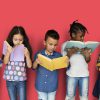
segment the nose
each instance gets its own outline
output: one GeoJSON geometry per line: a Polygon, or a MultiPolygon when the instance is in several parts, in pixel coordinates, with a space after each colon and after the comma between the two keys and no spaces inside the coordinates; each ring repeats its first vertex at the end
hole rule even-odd
{"type": "Polygon", "coordinates": [[[54,50],[56,47],[57,46],[52,46],[52,50],[54,50]]]}

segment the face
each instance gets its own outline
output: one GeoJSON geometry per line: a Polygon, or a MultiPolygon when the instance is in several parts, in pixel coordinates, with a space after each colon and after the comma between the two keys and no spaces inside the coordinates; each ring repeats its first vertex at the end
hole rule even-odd
{"type": "Polygon", "coordinates": [[[13,42],[14,46],[19,45],[23,43],[23,36],[21,34],[17,34],[13,36],[13,42]]]}
{"type": "Polygon", "coordinates": [[[46,48],[46,52],[49,54],[53,53],[53,50],[54,52],[58,44],[58,40],[54,39],[50,37],[49,36],[45,42],[44,40],[44,44],[46,48]]]}
{"type": "Polygon", "coordinates": [[[85,34],[81,32],[80,32],[76,34],[75,35],[74,40],[77,41],[83,41],[84,40],[84,36],[85,34]]]}

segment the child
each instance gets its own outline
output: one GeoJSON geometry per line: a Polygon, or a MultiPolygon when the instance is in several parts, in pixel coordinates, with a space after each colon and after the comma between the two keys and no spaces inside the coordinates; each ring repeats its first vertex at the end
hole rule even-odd
{"type": "Polygon", "coordinates": [[[61,54],[55,51],[58,44],[59,36],[59,34],[54,30],[48,30],[45,35],[45,40],[44,42],[45,48],[37,53],[34,58],[33,68],[37,68],[37,73],[36,82],[35,86],[38,93],[38,100],[55,100],[56,91],[58,86],[58,72],[57,70],[51,71],[48,70],[41,66],[37,56],[39,53],[51,59],[59,57],[61,57],[61,54]]]}
{"type": "MultiPolygon", "coordinates": [[[[27,80],[26,73],[26,67],[31,68],[32,64],[30,56],[32,52],[31,47],[29,43],[29,40],[23,27],[19,26],[14,26],[10,32],[7,39],[6,38],[7,43],[8,43],[6,52],[4,52],[3,53],[3,61],[5,65],[6,63],[6,67],[4,73],[4,78],[6,81],[7,89],[9,94],[10,100],[17,100],[17,95],[18,95],[20,100],[26,100],[26,78],[27,80]],[[14,48],[15,48],[20,45],[23,44],[24,46],[23,53],[24,51],[23,55],[24,53],[24,61],[11,61],[10,58],[14,48]]],[[[21,56],[19,55],[17,54],[17,56],[21,56]]],[[[4,47],[3,50],[4,51],[4,47]]]]}
{"type": "Polygon", "coordinates": [[[100,100],[100,58],[100,54],[97,61],[97,69],[99,72],[98,78],[95,84],[93,91],[93,95],[98,98],[99,98],[98,100],[100,100]]]}
{"type": "MultiPolygon", "coordinates": [[[[69,56],[70,60],[69,59],[70,64],[68,69],[66,73],[67,75],[67,84],[66,82],[67,87],[66,100],[75,100],[76,89],[77,85],[79,87],[80,99],[81,100],[88,100],[88,89],[89,77],[88,64],[87,64],[90,60],[90,49],[86,48],[85,48],[81,50],[78,48],[73,47],[67,50],[65,49],[67,42],[65,42],[62,46],[62,54],[65,55],[69,56]]],[[[71,40],[76,41],[81,41],[83,42],[85,34],[87,31],[86,27],[76,21],[75,21],[70,25],[70,29],[69,31],[71,39],[71,40]]]]}

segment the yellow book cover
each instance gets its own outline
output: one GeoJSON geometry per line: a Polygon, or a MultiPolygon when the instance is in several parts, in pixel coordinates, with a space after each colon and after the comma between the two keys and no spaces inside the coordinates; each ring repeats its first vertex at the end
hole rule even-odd
{"type": "Polygon", "coordinates": [[[40,62],[40,65],[47,69],[51,71],[58,69],[64,68],[68,67],[69,62],[69,58],[66,56],[56,58],[52,59],[51,59],[40,54],[38,54],[38,58],[40,62]]]}

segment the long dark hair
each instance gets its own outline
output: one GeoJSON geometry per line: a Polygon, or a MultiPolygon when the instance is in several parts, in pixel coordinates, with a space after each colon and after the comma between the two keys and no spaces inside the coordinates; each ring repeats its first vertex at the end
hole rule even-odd
{"type": "Polygon", "coordinates": [[[30,58],[32,55],[32,50],[31,46],[29,42],[28,36],[27,36],[25,31],[23,27],[21,26],[14,26],[11,31],[10,31],[8,36],[6,40],[12,47],[14,46],[13,41],[13,36],[17,34],[21,34],[23,37],[23,42],[24,46],[28,49],[30,53],[30,58]]]}

